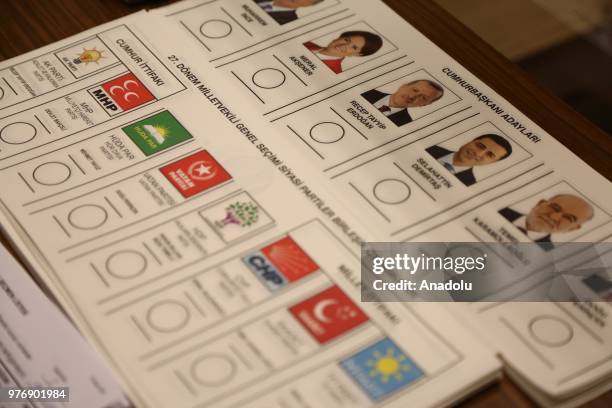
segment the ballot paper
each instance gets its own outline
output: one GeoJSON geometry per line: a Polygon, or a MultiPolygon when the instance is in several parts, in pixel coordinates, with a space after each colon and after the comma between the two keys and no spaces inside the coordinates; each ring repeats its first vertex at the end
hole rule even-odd
{"type": "Polygon", "coordinates": [[[55,305],[45,295],[9,253],[4,248],[0,248],[0,389],[24,390],[30,388],[48,387],[64,389],[66,398],[56,401],[32,401],[16,402],[8,400],[0,401],[0,407],[47,407],[51,408],[70,407],[112,408],[128,407],[129,404],[107,364],[80,335],[75,328],[55,305]]]}
{"type": "Polygon", "coordinates": [[[1,64],[0,77],[7,96],[0,111],[0,183],[12,186],[9,194],[1,194],[2,224],[22,254],[87,337],[97,346],[118,373],[131,400],[139,407],[254,406],[405,406],[407,401],[419,406],[449,405],[497,378],[500,366],[493,353],[462,327],[442,305],[360,304],[359,245],[367,233],[308,171],[308,162],[298,157],[285,159],[285,146],[276,146],[263,119],[226,102],[222,77],[199,62],[200,47],[163,16],[138,14],[102,26],[1,64]]]}
{"type": "MultiPolygon", "coordinates": [[[[612,185],[523,114],[379,1],[323,1],[288,12],[274,7],[268,1],[248,1],[199,1],[183,2],[157,11],[175,22],[198,43],[211,69],[222,74],[235,89],[227,98],[235,105],[260,115],[275,131],[276,145],[287,141],[284,158],[299,156],[310,161],[310,172],[322,176],[317,180],[363,224],[369,241],[535,242],[551,252],[554,259],[568,263],[575,262],[562,244],[569,242],[609,242],[612,235],[612,185]],[[587,213],[575,209],[564,217],[574,220],[573,227],[548,233],[534,232],[525,228],[527,216],[555,207],[560,198],[570,200],[587,213]]],[[[450,305],[452,312],[463,311],[498,352],[511,376],[517,379],[541,404],[574,406],[612,388],[612,336],[609,303],[549,303],[529,304],[477,302],[471,305],[450,305]]],[[[584,286],[610,300],[612,275],[606,272],[585,278],[584,286]]],[[[508,281],[497,292],[515,301],[530,294],[518,292],[508,281]]],[[[518,254],[511,254],[513,264],[527,261],[518,254]]],[[[531,290],[536,291],[550,282],[539,281],[531,290]]],[[[579,265],[598,262],[578,257],[579,265]]]]}
{"type": "MultiPolygon", "coordinates": [[[[610,238],[610,184],[383,4],[372,0],[326,0],[291,11],[267,1],[197,0],[126,17],[0,64],[0,183],[11,187],[0,193],[0,221],[25,260],[117,372],[132,402],[143,407],[448,406],[499,376],[501,355],[510,372],[545,403],[603,391],[611,368],[607,312],[601,313],[604,328],[596,332],[601,348],[588,346],[592,359],[576,361],[583,338],[539,344],[529,327],[548,326],[557,306],[543,302],[540,309],[504,304],[484,310],[484,304],[457,305],[360,302],[360,244],[365,241],[446,241],[547,240],[560,247],[568,240],[604,241],[610,238]],[[569,235],[521,235],[520,223],[533,206],[561,194],[575,196],[592,207],[594,216],[569,235]],[[538,357],[527,353],[540,353],[560,365],[538,367],[538,357]]],[[[571,307],[554,321],[561,329],[584,330],[585,317],[571,307]]]]}

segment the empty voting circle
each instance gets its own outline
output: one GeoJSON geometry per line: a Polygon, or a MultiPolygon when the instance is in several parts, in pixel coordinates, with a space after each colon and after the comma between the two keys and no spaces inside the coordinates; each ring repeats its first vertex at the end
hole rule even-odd
{"type": "Polygon", "coordinates": [[[180,302],[168,300],[159,302],[152,306],[147,313],[146,319],[150,326],[157,331],[167,333],[179,330],[187,324],[190,318],[190,312],[188,308],[180,302]]]}
{"type": "Polygon", "coordinates": [[[60,162],[48,162],[40,165],[35,168],[32,176],[35,181],[42,185],[51,186],[61,184],[70,178],[71,174],[71,170],[69,166],[60,162]]]}
{"type": "Polygon", "coordinates": [[[227,356],[220,354],[210,354],[201,357],[194,361],[191,367],[191,375],[194,381],[201,385],[211,387],[220,386],[229,383],[235,375],[237,368],[233,360],[227,356]]]}
{"type": "Polygon", "coordinates": [[[276,88],[282,85],[286,80],[285,74],[281,70],[273,68],[265,68],[258,71],[254,74],[253,73],[252,82],[257,86],[264,89],[271,89],[276,88]]]}
{"type": "Polygon", "coordinates": [[[334,122],[323,122],[317,124],[311,128],[310,133],[311,138],[319,143],[328,144],[337,142],[343,138],[345,134],[345,129],[340,125],[334,122]]]}
{"type": "Polygon", "coordinates": [[[16,122],[7,125],[0,130],[0,139],[8,144],[22,144],[26,143],[30,141],[36,136],[37,132],[36,127],[29,123],[23,122],[16,122]]]}
{"type": "Polygon", "coordinates": [[[145,256],[140,252],[133,250],[124,250],[113,253],[106,261],[106,268],[109,274],[120,279],[130,279],[138,276],[146,270],[148,262],[145,256]]]}
{"type": "Polygon", "coordinates": [[[540,316],[531,320],[529,324],[529,330],[534,339],[539,343],[549,347],[560,347],[569,343],[574,336],[573,328],[564,320],[555,316],[540,316]]]}
{"type": "Polygon", "coordinates": [[[206,21],[200,26],[200,33],[205,37],[212,39],[217,39],[227,37],[232,31],[232,26],[228,22],[221,20],[214,19],[206,21]]]}
{"type": "Polygon", "coordinates": [[[1,101],[4,97],[5,93],[3,88],[1,86],[0,89],[0,99],[1,101]]]}
{"type": "Polygon", "coordinates": [[[68,222],[74,227],[83,230],[90,230],[98,228],[106,222],[108,218],[108,213],[105,208],[98,205],[90,204],[85,204],[71,210],[68,216],[68,222]]]}
{"type": "Polygon", "coordinates": [[[405,202],[411,196],[411,188],[404,182],[397,179],[385,179],[376,183],[373,189],[373,193],[376,198],[383,203],[387,204],[396,205],[405,202]]]}

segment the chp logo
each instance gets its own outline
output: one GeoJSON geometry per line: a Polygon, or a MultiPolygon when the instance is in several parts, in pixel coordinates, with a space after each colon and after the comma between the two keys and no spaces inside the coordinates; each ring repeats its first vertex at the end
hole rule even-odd
{"type": "Polygon", "coordinates": [[[161,168],[160,171],[181,194],[184,198],[188,198],[194,195],[212,188],[232,179],[231,175],[206,151],[204,150],[170,164],[161,168]]]}
{"type": "Polygon", "coordinates": [[[336,285],[326,290],[305,301],[290,308],[290,312],[321,345],[356,327],[366,322],[368,318],[336,285]]]}
{"type": "Polygon", "coordinates": [[[88,91],[107,113],[112,116],[131,109],[149,102],[156,99],[134,74],[128,73],[111,81],[90,89],[88,91]]]}
{"type": "Polygon", "coordinates": [[[318,270],[318,266],[309,256],[291,237],[287,236],[242,259],[247,266],[269,290],[273,291],[277,290],[310,274],[318,270]]]}

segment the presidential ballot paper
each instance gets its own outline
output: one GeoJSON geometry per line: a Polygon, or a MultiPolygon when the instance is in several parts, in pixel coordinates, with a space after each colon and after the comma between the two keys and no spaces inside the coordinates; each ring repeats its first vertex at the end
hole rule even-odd
{"type": "Polygon", "coordinates": [[[6,398],[7,394],[3,392],[3,399],[0,403],[0,407],[43,407],[55,408],[65,407],[120,408],[130,406],[107,365],[84,340],[57,307],[44,294],[21,267],[4,248],[0,248],[0,388],[4,389],[23,390],[29,387],[52,389],[63,389],[63,397],[49,398],[43,401],[26,400],[21,402],[12,401],[6,398]]]}
{"type": "Polygon", "coordinates": [[[512,304],[452,306],[437,304],[360,302],[359,244],[364,241],[464,241],[531,240],[559,245],[571,240],[602,241],[610,239],[611,185],[380,2],[328,0],[293,9],[264,1],[199,0],[127,17],[0,64],[0,182],[11,187],[0,193],[1,222],[25,258],[85,334],[114,366],[134,404],[145,407],[221,407],[440,406],[452,404],[497,377],[500,369],[499,353],[513,376],[544,403],[570,402],[605,391],[612,368],[607,304],[601,306],[598,327],[591,314],[576,306],[541,303],[538,308],[512,304]],[[540,202],[554,205],[560,195],[593,212],[574,232],[536,236],[519,228],[532,207],[540,202]],[[577,357],[588,348],[589,359],[577,357]]]}

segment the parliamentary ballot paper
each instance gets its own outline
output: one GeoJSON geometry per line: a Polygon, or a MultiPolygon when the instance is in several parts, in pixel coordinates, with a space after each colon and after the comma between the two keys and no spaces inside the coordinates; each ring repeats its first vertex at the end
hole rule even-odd
{"type": "Polygon", "coordinates": [[[128,16],[0,64],[0,184],[0,215],[4,229],[27,262],[90,341],[110,363],[134,404],[140,407],[293,407],[448,406],[498,377],[501,365],[543,405],[574,404],[609,388],[612,369],[610,311],[605,303],[590,311],[575,304],[498,304],[360,303],[360,243],[366,241],[495,241],[498,235],[518,241],[546,239],[557,247],[568,241],[610,241],[612,188],[604,179],[379,1],[324,0],[292,11],[259,0],[197,0],[128,16]],[[532,205],[562,194],[578,197],[595,210],[581,229],[561,236],[522,236],[517,224],[532,205]],[[472,143],[488,148],[490,164],[476,168],[456,165],[449,158],[472,143]],[[398,109],[398,100],[412,107],[398,109]]]}

